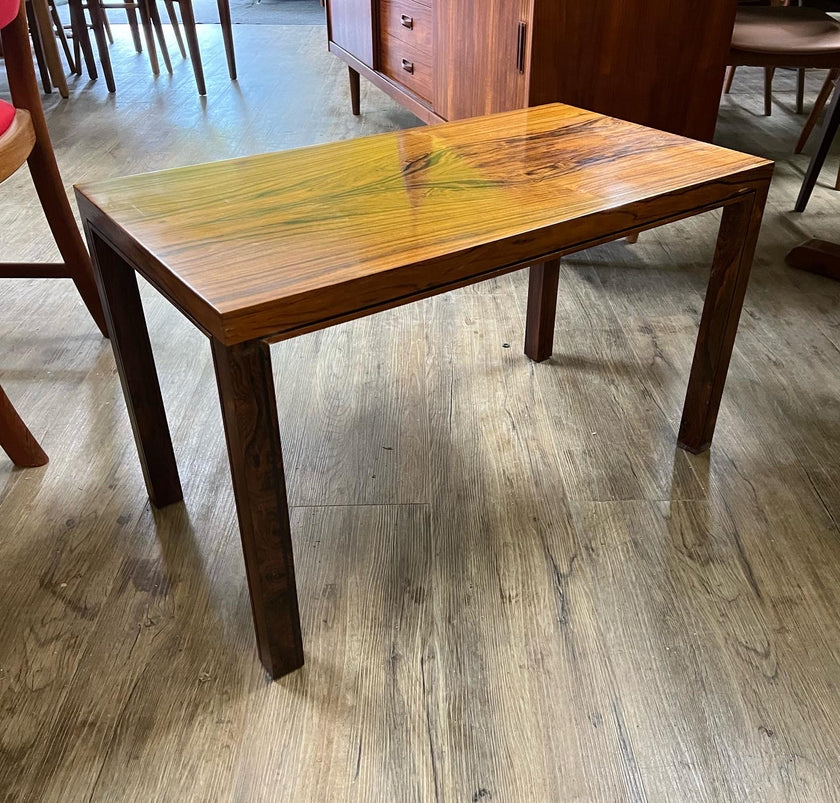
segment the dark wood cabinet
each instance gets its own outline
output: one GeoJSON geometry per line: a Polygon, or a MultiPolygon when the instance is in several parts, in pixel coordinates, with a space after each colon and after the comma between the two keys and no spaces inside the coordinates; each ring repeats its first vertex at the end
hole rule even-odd
{"type": "Polygon", "coordinates": [[[427,122],[449,120],[559,101],[699,139],[712,138],[737,0],[704,0],[698,3],[673,0],[327,0],[329,47],[351,67],[351,87],[359,72],[427,122]]]}

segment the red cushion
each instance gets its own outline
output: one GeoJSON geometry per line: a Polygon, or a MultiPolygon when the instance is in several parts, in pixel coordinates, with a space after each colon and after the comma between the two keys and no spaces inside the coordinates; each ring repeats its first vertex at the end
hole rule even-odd
{"type": "Polygon", "coordinates": [[[7,131],[14,118],[16,110],[12,105],[0,99],[0,136],[7,131]]]}
{"type": "Polygon", "coordinates": [[[20,0],[0,0],[0,28],[4,27],[10,23],[17,16],[20,5],[20,0]]]}

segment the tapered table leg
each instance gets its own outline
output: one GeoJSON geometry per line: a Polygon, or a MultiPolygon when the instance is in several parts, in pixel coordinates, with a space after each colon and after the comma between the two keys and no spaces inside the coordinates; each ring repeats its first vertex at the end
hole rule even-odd
{"type": "Polygon", "coordinates": [[[560,263],[559,259],[534,265],[530,268],[524,352],[531,359],[538,362],[548,358],[552,355],[560,263]]]}
{"type": "Polygon", "coordinates": [[[181,500],[183,496],[141,300],[134,270],[109,245],[90,230],[86,229],[95,271],[117,365],[150,500],[158,508],[181,500]]]}
{"type": "Polygon", "coordinates": [[[228,347],[214,339],[212,347],[227,443],[258,648],[261,661],[273,678],[278,678],[302,666],[304,661],[295,579],[290,525],[269,346],[261,341],[252,341],[228,347]]]}
{"type": "Polygon", "coordinates": [[[752,263],[768,188],[766,184],[724,208],[709,284],[707,289],[678,438],[679,446],[697,454],[707,449],[711,443],[752,263]]]}

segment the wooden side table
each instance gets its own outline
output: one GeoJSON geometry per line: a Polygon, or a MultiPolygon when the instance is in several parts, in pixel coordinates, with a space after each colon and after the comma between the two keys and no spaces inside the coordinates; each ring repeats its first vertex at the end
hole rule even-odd
{"type": "Polygon", "coordinates": [[[298,150],[105,181],[77,188],[78,200],[93,253],[119,371],[150,497],[158,507],[181,500],[182,494],[135,275],[139,272],[208,337],[214,359],[260,658],[275,679],[303,665],[303,654],[284,473],[268,344],[531,266],[525,351],[535,361],[551,355],[560,256],[673,220],[724,207],[679,434],[679,444],[694,453],[709,448],[713,433],[772,170],[771,162],[563,105],[548,106],[298,150]]]}

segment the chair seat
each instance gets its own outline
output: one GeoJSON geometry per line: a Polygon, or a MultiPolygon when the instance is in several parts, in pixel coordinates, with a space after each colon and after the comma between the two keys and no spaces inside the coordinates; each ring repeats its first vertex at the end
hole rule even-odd
{"type": "Polygon", "coordinates": [[[0,98],[0,136],[10,127],[15,115],[15,108],[10,104],[0,98]]]}
{"type": "Polygon", "coordinates": [[[29,156],[35,144],[36,138],[30,114],[27,110],[17,109],[0,100],[0,121],[4,120],[11,108],[11,119],[4,131],[0,135],[0,182],[4,181],[21,167],[29,156]]]}
{"type": "Polygon", "coordinates": [[[738,51],[779,55],[818,55],[840,53],[840,24],[823,11],[804,7],[762,7],[758,8],[741,8],[737,11],[731,47],[738,51]]]}

